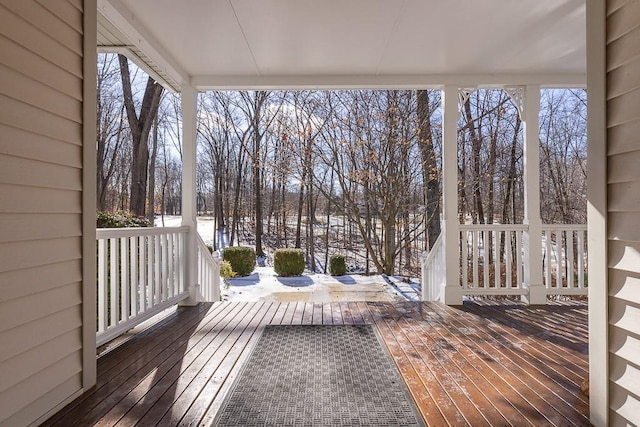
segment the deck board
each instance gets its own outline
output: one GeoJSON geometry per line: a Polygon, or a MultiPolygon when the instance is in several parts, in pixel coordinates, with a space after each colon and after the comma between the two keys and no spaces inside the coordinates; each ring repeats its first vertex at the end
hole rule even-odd
{"type": "Polygon", "coordinates": [[[448,307],[438,303],[403,303],[361,302],[317,304],[300,302],[213,303],[180,308],[157,324],[146,329],[99,358],[97,385],[44,423],[48,426],[86,425],[108,426],[185,425],[211,425],[233,383],[266,324],[374,324],[406,383],[420,413],[428,425],[576,425],[588,425],[588,398],[580,392],[580,384],[588,377],[587,306],[586,301],[558,301],[545,306],[527,306],[517,302],[467,301],[463,307],[448,307]]]}

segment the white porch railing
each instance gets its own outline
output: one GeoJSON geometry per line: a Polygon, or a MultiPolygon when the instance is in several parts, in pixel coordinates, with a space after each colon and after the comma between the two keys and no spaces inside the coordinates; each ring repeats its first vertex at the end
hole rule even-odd
{"type": "Polygon", "coordinates": [[[98,285],[97,294],[97,346],[101,345],[169,307],[188,297],[184,279],[183,259],[185,248],[185,237],[189,227],[175,227],[171,228],[135,228],[97,229],[98,285]]]}
{"type": "Polygon", "coordinates": [[[422,301],[438,301],[440,298],[440,293],[446,279],[445,260],[446,253],[444,241],[442,232],[438,237],[430,252],[425,251],[421,257],[422,291],[422,301]]]}
{"type": "Polygon", "coordinates": [[[218,250],[211,253],[199,234],[197,234],[197,282],[199,286],[201,300],[205,302],[211,302],[220,301],[220,256],[218,250]]]}
{"type": "Polygon", "coordinates": [[[519,224],[480,224],[468,225],[460,225],[461,281],[465,294],[480,294],[484,295],[497,294],[523,294],[525,290],[522,285],[524,272],[523,255],[523,234],[527,229],[527,225],[519,224]]]}
{"type": "Polygon", "coordinates": [[[587,256],[586,237],[587,229],[586,225],[542,225],[543,235],[543,280],[548,294],[569,295],[587,295],[587,256]]]}
{"type": "MultiPolygon", "coordinates": [[[[460,261],[460,282],[455,285],[461,286],[463,295],[524,295],[529,291],[524,285],[524,269],[526,261],[524,233],[528,231],[528,226],[524,224],[461,224],[459,245],[460,261]]],[[[586,295],[588,283],[587,270],[586,225],[560,225],[542,225],[542,275],[547,295],[586,295]]],[[[423,299],[440,300],[441,284],[445,283],[445,262],[446,252],[443,245],[422,256],[422,277],[423,299]]]]}

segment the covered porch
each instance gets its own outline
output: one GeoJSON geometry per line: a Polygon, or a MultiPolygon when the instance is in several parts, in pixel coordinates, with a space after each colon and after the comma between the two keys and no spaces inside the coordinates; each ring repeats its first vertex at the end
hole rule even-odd
{"type": "Polygon", "coordinates": [[[44,423],[48,426],[87,425],[211,425],[225,398],[265,325],[312,325],[371,324],[375,325],[411,394],[425,423],[436,426],[486,425],[577,426],[589,425],[589,398],[579,389],[588,376],[587,301],[554,302],[544,306],[529,306],[523,303],[474,300],[453,308],[439,303],[335,303],[329,304],[260,302],[254,303],[203,303],[193,307],[181,307],[158,323],[141,331],[133,338],[98,358],[97,385],[44,423]]]}
{"type": "MultiPolygon", "coordinates": [[[[291,15],[285,24],[305,22],[303,13],[321,13],[330,23],[336,15],[324,8],[311,12],[272,2],[253,11],[237,2],[217,6],[213,20],[223,29],[207,36],[213,52],[231,54],[230,61],[215,62],[203,56],[194,45],[180,44],[178,32],[188,33],[197,26],[182,17],[171,28],[167,17],[181,17],[174,4],[148,8],[136,1],[98,1],[98,49],[124,53],[167,88],[181,93],[183,118],[182,227],[141,232],[98,230],[99,315],[98,345],[172,305],[181,304],[175,314],[98,360],[98,387],[64,409],[46,425],[73,423],[210,425],[263,326],[269,324],[376,324],[427,425],[530,424],[589,425],[589,400],[579,388],[588,377],[587,302],[552,302],[550,295],[586,296],[588,292],[587,224],[543,224],[540,216],[539,125],[541,88],[586,87],[584,7],[566,2],[564,13],[550,7],[539,16],[529,15],[527,6],[496,5],[496,22],[503,22],[516,13],[524,28],[551,23],[560,38],[572,39],[574,44],[540,47],[525,43],[523,52],[510,51],[508,60],[491,47],[497,41],[485,31],[483,45],[467,47],[484,53],[468,63],[469,54],[447,57],[446,52],[467,52],[466,41],[454,36],[433,44],[435,63],[397,55],[388,48],[416,36],[404,30],[418,23],[411,17],[432,13],[423,3],[411,2],[401,8],[379,4],[379,14],[367,22],[370,39],[359,63],[351,47],[361,40],[343,30],[332,45],[324,28],[296,28],[315,56],[284,57],[269,48],[278,45],[265,31],[257,16],[268,16],[274,26],[283,25],[279,17],[291,15]],[[436,89],[441,91],[442,134],[442,233],[433,249],[421,258],[422,303],[391,304],[357,303],[316,305],[305,303],[220,303],[219,254],[209,255],[197,233],[196,184],[197,95],[198,91],[240,89],[255,90],[313,88],[436,89]],[[504,89],[516,106],[524,127],[524,223],[483,225],[461,223],[458,211],[458,122],[461,104],[478,88],[504,89]],[[522,302],[479,300],[486,296],[515,296],[522,302]],[[387,12],[396,17],[393,28],[383,24],[387,12]],[[340,37],[348,40],[335,56],[332,51],[340,37]],[[124,359],[137,361],[125,367],[118,363],[124,359]],[[375,35],[385,29],[388,40],[375,35]]],[[[357,7],[344,11],[345,21],[363,19],[357,7]]],[[[514,30],[522,40],[539,37],[514,30]]],[[[443,27],[419,36],[434,38],[443,27]]],[[[417,42],[403,52],[426,47],[417,42]]],[[[467,15],[469,26],[480,9],[467,15]]],[[[439,11],[455,17],[451,9],[439,11]]],[[[216,27],[201,21],[202,28],[216,27]]]]}

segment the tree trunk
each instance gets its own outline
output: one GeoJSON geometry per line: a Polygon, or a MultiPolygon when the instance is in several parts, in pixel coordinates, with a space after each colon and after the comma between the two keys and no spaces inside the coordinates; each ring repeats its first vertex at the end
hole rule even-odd
{"type": "Polygon", "coordinates": [[[423,183],[425,183],[424,197],[426,221],[427,221],[427,242],[429,251],[432,248],[441,232],[440,225],[440,176],[437,166],[435,151],[433,143],[433,135],[431,123],[431,111],[429,103],[429,94],[427,90],[419,90],[417,93],[417,109],[419,128],[419,133],[418,144],[420,149],[422,169],[423,183]]]}
{"type": "Polygon", "coordinates": [[[481,160],[480,155],[482,141],[479,135],[482,132],[477,132],[471,112],[470,102],[470,98],[468,98],[464,105],[465,114],[472,144],[473,172],[473,197],[475,212],[474,216],[480,224],[485,224],[485,219],[481,191],[481,175],[480,164],[481,160]]]}
{"type": "Polygon", "coordinates": [[[132,158],[131,179],[129,208],[134,215],[145,217],[145,208],[149,154],[148,139],[151,127],[158,110],[163,88],[149,76],[143,98],[139,117],[136,112],[131,87],[131,82],[127,58],[119,54],[119,61],[123,91],[123,99],[131,132],[133,149],[132,158]]]}
{"type": "Polygon", "coordinates": [[[263,227],[262,191],[261,166],[261,146],[262,134],[260,131],[260,125],[261,109],[264,95],[261,94],[259,90],[254,93],[254,112],[253,123],[254,135],[253,158],[254,195],[255,207],[255,248],[257,256],[264,256],[263,245],[262,247],[263,227]]]}
{"type": "Polygon", "coordinates": [[[155,204],[155,179],[156,163],[158,143],[158,119],[157,114],[154,121],[153,130],[152,147],[151,156],[149,164],[149,170],[148,203],[149,207],[147,217],[151,224],[154,224],[155,204]]]}

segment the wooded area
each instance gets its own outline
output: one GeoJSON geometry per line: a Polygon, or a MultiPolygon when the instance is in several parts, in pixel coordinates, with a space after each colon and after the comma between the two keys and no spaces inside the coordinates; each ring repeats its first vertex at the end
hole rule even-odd
{"type": "MultiPolygon", "coordinates": [[[[231,244],[248,244],[269,255],[277,247],[299,247],[305,249],[308,267],[322,272],[331,253],[345,253],[351,268],[369,272],[415,274],[419,269],[418,255],[433,244],[440,232],[441,144],[440,90],[343,90],[339,91],[284,91],[206,92],[198,95],[198,153],[197,176],[198,212],[215,217],[215,227],[227,233],[231,244]]],[[[99,210],[130,210],[138,215],[180,215],[181,162],[180,95],[164,92],[135,67],[129,80],[128,67],[115,55],[99,55],[98,71],[97,202],[99,210]],[[127,94],[127,82],[133,81],[131,94],[127,94]],[[139,205],[140,194],[147,201],[139,205]]],[[[523,212],[522,124],[514,103],[503,89],[482,89],[472,92],[463,105],[458,124],[459,212],[461,223],[522,223],[523,212]]],[[[542,221],[546,223],[584,223],[586,219],[586,91],[574,89],[542,90],[540,120],[540,181],[542,221]]]]}

